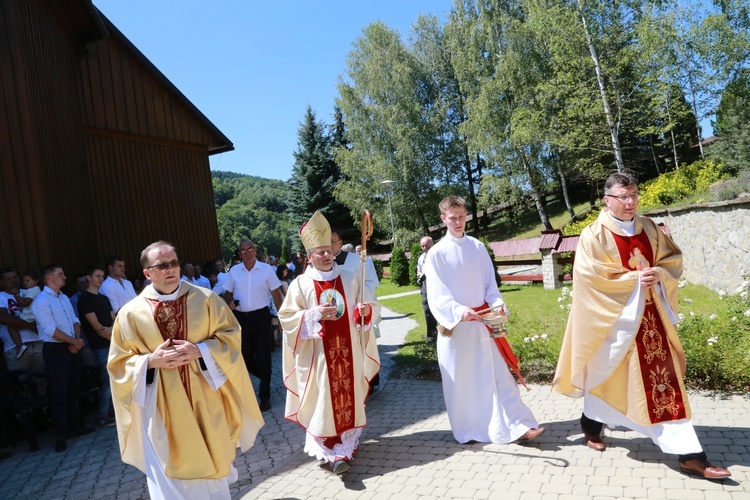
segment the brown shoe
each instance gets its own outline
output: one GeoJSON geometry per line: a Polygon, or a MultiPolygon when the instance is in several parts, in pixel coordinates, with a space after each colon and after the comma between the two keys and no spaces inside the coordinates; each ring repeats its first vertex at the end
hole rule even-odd
{"type": "Polygon", "coordinates": [[[680,462],[679,464],[681,471],[685,473],[698,475],[708,479],[723,479],[731,476],[731,472],[724,468],[714,466],[706,460],[702,459],[695,459],[684,462],[680,462]]]}
{"type": "Polygon", "coordinates": [[[536,438],[546,431],[546,427],[540,426],[539,428],[529,429],[526,433],[516,440],[517,443],[522,443],[530,441],[536,438]]]}
{"type": "Polygon", "coordinates": [[[600,435],[592,435],[584,434],[585,444],[590,448],[596,451],[602,452],[605,451],[606,447],[600,435]]]}

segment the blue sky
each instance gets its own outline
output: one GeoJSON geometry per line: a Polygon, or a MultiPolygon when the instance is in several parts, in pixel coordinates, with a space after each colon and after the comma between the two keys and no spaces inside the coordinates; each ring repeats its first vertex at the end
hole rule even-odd
{"type": "Polygon", "coordinates": [[[445,21],[451,6],[451,0],[378,0],[374,1],[296,0],[277,1],[233,0],[200,1],[195,0],[93,0],[95,4],[143,54],[235,144],[234,151],[210,157],[212,169],[231,171],[268,178],[288,180],[293,164],[293,153],[297,147],[297,132],[307,106],[311,106],[320,120],[331,123],[338,78],[345,70],[346,57],[365,26],[378,20],[399,31],[404,39],[408,37],[411,26],[421,12],[435,14],[445,21]]]}

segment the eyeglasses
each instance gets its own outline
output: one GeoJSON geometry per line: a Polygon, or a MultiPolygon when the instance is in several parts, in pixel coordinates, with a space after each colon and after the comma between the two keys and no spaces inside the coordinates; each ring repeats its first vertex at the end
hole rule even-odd
{"type": "Polygon", "coordinates": [[[638,193],[637,193],[633,195],[627,195],[617,196],[609,194],[605,194],[605,196],[616,199],[621,202],[636,201],[640,200],[642,196],[638,193]]]}
{"type": "Polygon", "coordinates": [[[178,267],[179,269],[181,262],[177,259],[173,259],[172,261],[159,263],[151,266],[146,267],[146,269],[157,269],[160,271],[165,271],[170,268],[178,267]]]}
{"type": "Polygon", "coordinates": [[[247,252],[254,251],[257,249],[254,247],[249,247],[244,249],[240,249],[239,248],[238,253],[243,253],[247,252]]]}

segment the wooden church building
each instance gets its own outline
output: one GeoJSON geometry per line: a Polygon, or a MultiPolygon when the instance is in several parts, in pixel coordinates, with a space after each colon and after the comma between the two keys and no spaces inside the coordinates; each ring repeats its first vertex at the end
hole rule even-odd
{"type": "Polygon", "coordinates": [[[138,261],[142,249],[151,242],[162,238],[175,244],[181,257],[202,262],[221,255],[208,156],[232,150],[234,145],[88,0],[1,0],[0,5],[0,268],[14,266],[21,272],[53,262],[63,265],[72,286],[72,276],[93,263],[103,263],[110,254],[125,257],[129,278],[142,278],[138,261]]]}

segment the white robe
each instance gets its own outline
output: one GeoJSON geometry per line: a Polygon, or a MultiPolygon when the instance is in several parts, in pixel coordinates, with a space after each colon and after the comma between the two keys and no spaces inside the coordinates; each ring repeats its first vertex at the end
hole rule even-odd
{"type": "Polygon", "coordinates": [[[493,307],[505,304],[496,284],[494,267],[485,246],[474,237],[455,238],[447,234],[427,253],[427,292],[430,309],[440,325],[452,330],[452,336],[439,335],[437,342],[438,359],[441,371],[445,402],[454,437],[460,444],[470,441],[489,442],[501,444],[511,442],[523,436],[529,429],[539,427],[530,409],[521,400],[518,385],[484,324],[480,322],[460,322],[465,309],[481,306],[484,302],[493,307]]]}
{"type": "MultiPolygon", "coordinates": [[[[638,424],[590,392],[604,382],[620,364],[633,343],[640,324],[637,320],[642,316],[645,304],[646,294],[639,283],[610,333],[587,365],[584,383],[584,413],[588,418],[604,423],[609,427],[622,426],[647,436],[666,453],[677,454],[689,454],[701,452],[702,448],[690,419],[665,422],[646,426],[638,424]]],[[[653,289],[655,298],[660,301],[673,323],[677,323],[677,317],[666,298],[660,282],[653,289]]],[[[634,234],[634,221],[625,222],[613,218],[614,222],[630,237],[634,234]]]]}
{"type": "MultiPolygon", "coordinates": [[[[285,414],[286,418],[301,425],[307,430],[304,451],[315,458],[329,462],[341,459],[351,459],[358,446],[362,430],[366,423],[365,406],[370,381],[379,369],[379,356],[370,323],[365,324],[364,330],[360,332],[355,320],[355,309],[359,294],[359,282],[354,274],[334,264],[332,271],[319,271],[311,266],[292,282],[279,314],[285,337],[283,357],[284,381],[288,391],[285,414]],[[341,442],[330,449],[324,445],[325,438],[336,435],[326,359],[324,351],[324,343],[320,334],[322,327],[314,281],[334,281],[337,277],[341,279],[345,294],[351,339],[354,385],[354,426],[340,434],[341,442]]],[[[372,318],[379,314],[380,306],[375,302],[369,302],[366,295],[365,300],[372,308],[372,318]]]]}

